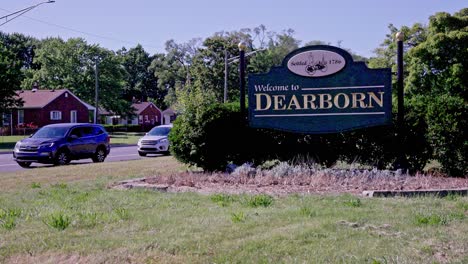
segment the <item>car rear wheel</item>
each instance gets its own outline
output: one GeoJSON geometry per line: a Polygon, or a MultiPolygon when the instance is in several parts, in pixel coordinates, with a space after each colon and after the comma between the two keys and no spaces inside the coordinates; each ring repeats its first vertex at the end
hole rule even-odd
{"type": "Polygon", "coordinates": [[[17,162],[19,166],[23,167],[24,168],[29,168],[32,162],[17,162]]]}
{"type": "Polygon", "coordinates": [[[104,161],[106,157],[106,152],[104,148],[100,147],[96,150],[96,151],[93,157],[92,158],[93,162],[104,162],[104,161]]]}
{"type": "Polygon", "coordinates": [[[53,164],[58,165],[66,165],[70,163],[70,157],[68,152],[64,150],[59,150],[56,155],[55,163],[53,164]]]}

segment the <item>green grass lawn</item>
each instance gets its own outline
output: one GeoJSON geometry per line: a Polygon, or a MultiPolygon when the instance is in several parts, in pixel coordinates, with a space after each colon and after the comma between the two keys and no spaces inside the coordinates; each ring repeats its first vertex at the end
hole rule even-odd
{"type": "Polygon", "coordinates": [[[138,140],[146,133],[142,133],[122,132],[115,132],[111,134],[110,133],[111,139],[111,144],[114,145],[120,145],[137,144],[138,140]]]}
{"type": "Polygon", "coordinates": [[[16,142],[24,138],[30,136],[28,135],[22,135],[18,136],[0,136],[0,152],[13,151],[14,145],[15,147],[16,142]]]}
{"type": "Polygon", "coordinates": [[[282,197],[239,195],[206,195],[194,193],[164,193],[140,190],[122,191],[107,189],[109,184],[118,180],[136,177],[175,174],[185,168],[171,157],[160,157],[126,162],[76,165],[25,170],[15,173],[0,174],[0,262],[36,263],[40,262],[57,263],[119,263],[123,262],[144,263],[274,263],[468,263],[468,226],[467,217],[468,207],[468,198],[455,196],[444,198],[425,197],[412,199],[400,198],[365,198],[348,195],[293,195],[282,197]]]}

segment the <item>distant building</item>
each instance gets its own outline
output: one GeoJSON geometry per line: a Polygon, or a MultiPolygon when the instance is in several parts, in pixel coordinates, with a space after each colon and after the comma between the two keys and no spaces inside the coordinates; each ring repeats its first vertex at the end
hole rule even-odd
{"type": "MultiPolygon", "coordinates": [[[[49,124],[60,123],[86,123],[91,122],[95,111],[94,107],[84,102],[70,91],[66,89],[50,90],[36,89],[30,90],[22,90],[16,92],[18,97],[22,99],[24,103],[22,107],[16,108],[11,110],[11,114],[6,123],[16,132],[20,129],[41,127],[49,124]]],[[[4,123],[5,126],[5,118],[4,123]]]]}
{"type": "Polygon", "coordinates": [[[150,102],[142,102],[140,103],[135,103],[131,106],[134,110],[135,108],[134,115],[132,118],[123,117],[115,114],[107,110],[103,109],[99,109],[98,113],[101,117],[105,124],[122,125],[139,125],[151,127],[162,124],[162,112],[154,103],[150,102]]]}
{"type": "Polygon", "coordinates": [[[171,108],[168,108],[162,112],[162,117],[163,121],[162,124],[171,124],[175,120],[177,115],[175,111],[171,108]]]}

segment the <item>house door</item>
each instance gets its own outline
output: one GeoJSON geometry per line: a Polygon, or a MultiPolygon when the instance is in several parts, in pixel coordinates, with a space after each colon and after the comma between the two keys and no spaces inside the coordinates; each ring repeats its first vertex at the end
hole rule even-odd
{"type": "Polygon", "coordinates": [[[77,123],[77,112],[76,110],[72,110],[70,113],[70,123],[77,123]]]}

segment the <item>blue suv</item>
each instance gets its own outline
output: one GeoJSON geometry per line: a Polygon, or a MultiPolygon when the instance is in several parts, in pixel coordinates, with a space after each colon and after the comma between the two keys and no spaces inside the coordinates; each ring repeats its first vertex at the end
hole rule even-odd
{"type": "Polygon", "coordinates": [[[32,162],[60,165],[68,164],[72,160],[91,158],[95,162],[103,162],[110,152],[110,137],[102,126],[93,124],[62,123],[44,126],[31,136],[17,142],[13,152],[13,158],[20,166],[26,168],[30,166],[32,162]]]}

